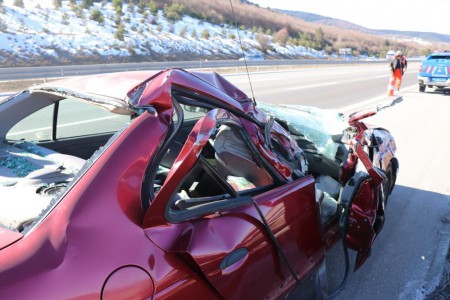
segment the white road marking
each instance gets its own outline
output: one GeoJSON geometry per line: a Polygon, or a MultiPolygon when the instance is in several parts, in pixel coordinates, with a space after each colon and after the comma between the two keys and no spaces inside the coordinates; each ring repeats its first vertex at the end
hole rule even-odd
{"type": "Polygon", "coordinates": [[[398,95],[392,96],[394,97],[390,96],[384,95],[372,98],[365,101],[349,105],[349,106],[344,107],[337,109],[339,111],[345,113],[353,112],[357,110],[370,107],[374,107],[376,105],[374,104],[379,104],[396,99],[396,98],[401,97],[401,91],[404,91],[411,90],[417,87],[417,83],[413,85],[400,89],[402,90],[396,94],[398,95]]]}
{"type": "MultiPolygon", "coordinates": [[[[71,126],[83,124],[92,123],[100,121],[108,120],[109,119],[117,118],[120,116],[109,116],[105,117],[82,121],[75,122],[58,125],[58,128],[68,127],[71,126]]],[[[8,136],[12,136],[30,133],[42,131],[52,129],[52,128],[53,127],[49,126],[47,127],[43,127],[35,129],[22,131],[17,132],[9,134],[8,135],[8,136]]]]}
{"type": "Polygon", "coordinates": [[[326,86],[339,84],[337,83],[339,82],[327,82],[329,83],[324,83],[311,85],[299,86],[298,87],[286,88],[286,90],[290,90],[288,91],[295,90],[311,88],[326,86]]]}

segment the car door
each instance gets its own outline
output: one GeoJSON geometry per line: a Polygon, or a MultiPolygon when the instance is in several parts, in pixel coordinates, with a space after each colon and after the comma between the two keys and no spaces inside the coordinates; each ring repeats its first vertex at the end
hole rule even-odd
{"type": "Polygon", "coordinates": [[[275,298],[287,292],[296,282],[290,268],[300,280],[311,274],[320,265],[324,258],[324,250],[318,206],[315,199],[315,186],[313,177],[307,176],[292,182],[278,186],[271,184],[259,187],[253,187],[244,191],[235,191],[226,180],[218,178],[209,161],[214,159],[203,157],[205,148],[209,147],[209,141],[215,134],[222,115],[216,109],[211,111],[196,124],[171,169],[166,180],[147,211],[144,221],[145,232],[152,241],[166,251],[177,255],[204,278],[220,297],[227,299],[254,299],[275,298]],[[195,189],[202,185],[214,194],[196,196],[195,189]],[[183,197],[183,193],[189,193],[190,197],[183,197]]]}
{"type": "Polygon", "coordinates": [[[359,171],[346,183],[341,193],[341,204],[345,211],[341,216],[340,226],[344,229],[345,242],[348,248],[355,250],[357,253],[354,266],[354,271],[359,269],[370,255],[373,242],[382,229],[384,222],[384,201],[385,197],[382,185],[386,178],[385,174],[380,170],[374,167],[368,156],[364,150],[362,145],[358,143],[355,147],[355,154],[350,155],[357,155],[360,162],[364,167],[359,171]]]}

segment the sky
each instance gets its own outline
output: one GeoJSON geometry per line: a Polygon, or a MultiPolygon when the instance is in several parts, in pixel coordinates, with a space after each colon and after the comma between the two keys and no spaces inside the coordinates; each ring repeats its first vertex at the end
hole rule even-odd
{"type": "Polygon", "coordinates": [[[341,0],[337,1],[333,0],[249,0],[263,7],[275,8],[313,13],[347,21],[372,29],[386,29],[406,31],[416,31],[441,33],[450,35],[450,0],[433,0],[429,2],[425,1],[414,2],[409,0],[379,0],[373,1],[351,0],[341,0]]]}

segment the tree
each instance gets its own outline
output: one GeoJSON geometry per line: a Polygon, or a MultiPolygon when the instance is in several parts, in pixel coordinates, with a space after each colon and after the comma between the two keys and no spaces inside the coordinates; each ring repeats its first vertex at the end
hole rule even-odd
{"type": "Polygon", "coordinates": [[[93,4],[93,0],[83,0],[82,3],[82,7],[86,9],[89,9],[93,4]]]}
{"type": "Polygon", "coordinates": [[[119,25],[119,26],[114,36],[117,39],[121,41],[124,41],[125,29],[125,27],[123,23],[121,22],[119,25]]]}
{"type": "Polygon", "coordinates": [[[284,27],[278,31],[274,34],[274,41],[281,45],[281,46],[285,47],[289,37],[288,31],[286,27],[284,27]]]}
{"type": "Polygon", "coordinates": [[[201,36],[202,36],[203,39],[209,39],[210,35],[210,33],[208,29],[204,29],[201,36]]]}
{"type": "Polygon", "coordinates": [[[170,21],[174,21],[173,22],[181,20],[183,16],[184,10],[184,6],[181,4],[175,3],[170,4],[172,5],[165,5],[164,10],[164,14],[166,18],[170,21]]]}
{"type": "Polygon", "coordinates": [[[122,11],[123,1],[121,0],[113,0],[112,3],[113,7],[116,12],[117,15],[122,15],[122,11]]]}
{"type": "Polygon", "coordinates": [[[157,5],[154,0],[151,0],[148,5],[150,11],[153,16],[156,16],[158,12],[158,9],[157,5]]]}
{"type": "Polygon", "coordinates": [[[141,23],[144,24],[146,21],[148,17],[148,12],[146,11],[144,11],[142,15],[141,23]]]}
{"type": "Polygon", "coordinates": [[[62,20],[61,21],[63,25],[69,25],[69,16],[65,11],[62,16],[62,20]]]}
{"type": "Polygon", "coordinates": [[[130,2],[127,7],[127,11],[131,13],[134,13],[135,11],[135,6],[133,2],[130,2]]]}
{"type": "Polygon", "coordinates": [[[24,2],[21,0],[14,0],[13,5],[19,7],[24,8],[24,2]]]}
{"type": "Polygon", "coordinates": [[[3,21],[4,20],[0,18],[0,32],[6,32],[7,30],[7,24],[3,21]]]}
{"type": "Polygon", "coordinates": [[[266,35],[261,33],[258,33],[256,37],[256,41],[260,44],[260,50],[266,53],[269,48],[270,43],[270,39],[269,36],[266,35]]]}
{"type": "Polygon", "coordinates": [[[138,11],[140,14],[144,14],[142,13],[146,12],[146,8],[148,7],[148,3],[147,2],[149,1],[143,0],[139,0],[137,5],[138,7],[138,11]]]}
{"type": "Polygon", "coordinates": [[[53,4],[55,9],[57,9],[61,8],[62,4],[62,0],[53,0],[53,4]]]}
{"type": "Polygon", "coordinates": [[[317,28],[319,29],[316,29],[314,37],[314,41],[318,46],[318,50],[322,50],[326,45],[326,41],[324,37],[324,33],[321,27],[317,28]]]}
{"type": "Polygon", "coordinates": [[[103,24],[104,22],[104,17],[100,11],[96,8],[92,10],[90,14],[90,19],[96,21],[100,24],[103,24]]]}

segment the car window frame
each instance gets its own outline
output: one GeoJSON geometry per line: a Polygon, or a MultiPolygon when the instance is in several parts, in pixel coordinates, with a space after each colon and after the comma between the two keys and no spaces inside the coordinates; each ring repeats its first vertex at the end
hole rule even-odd
{"type": "Polygon", "coordinates": [[[216,169],[200,154],[198,161],[184,177],[183,179],[173,192],[166,206],[165,213],[165,217],[169,222],[176,223],[182,222],[187,220],[221,212],[245,205],[252,204],[254,196],[259,195],[271,189],[276,187],[275,180],[272,184],[241,191],[236,191],[216,169]],[[179,200],[175,197],[183,183],[185,178],[189,177],[190,175],[198,166],[204,169],[213,180],[223,188],[227,193],[212,196],[191,198],[188,200],[194,200],[192,206],[175,210],[173,208],[179,200]],[[204,203],[195,204],[195,200],[199,200],[204,203]]]}
{"type": "Polygon", "coordinates": [[[280,185],[280,181],[272,174],[271,170],[267,168],[265,163],[262,162],[263,158],[259,156],[259,152],[252,143],[251,139],[245,131],[232,121],[224,120],[217,125],[225,125],[236,128],[244,138],[247,147],[261,168],[263,168],[273,181],[271,184],[265,185],[242,191],[236,191],[216,169],[209,163],[205,157],[201,154],[195,164],[184,176],[176,188],[174,189],[167,202],[164,214],[165,219],[171,222],[176,223],[185,221],[189,219],[230,209],[254,202],[252,197],[263,193],[271,189],[280,185]],[[227,193],[206,197],[189,198],[195,201],[204,202],[187,208],[176,210],[172,209],[175,205],[176,201],[180,200],[175,197],[183,183],[185,178],[189,177],[198,166],[204,169],[213,180],[223,188],[227,193]]]}
{"type": "MultiPolygon", "coordinates": [[[[45,142],[51,142],[67,140],[77,138],[109,134],[113,134],[122,128],[122,126],[117,130],[106,131],[102,132],[91,133],[76,135],[61,137],[57,137],[58,131],[58,118],[60,110],[60,102],[70,99],[76,101],[82,105],[86,105],[102,109],[95,106],[79,100],[74,97],[65,98],[59,99],[47,105],[42,107],[26,116],[17,122],[10,128],[6,134],[6,138],[9,140],[22,140],[22,139],[38,143],[45,142]],[[24,138],[14,139],[8,138],[8,135],[14,127],[15,125],[29,117],[39,111],[48,107],[52,105],[52,110],[50,135],[50,139],[46,139],[32,140],[24,138]]],[[[133,116],[134,115],[130,115],[128,122],[132,120],[133,116]]],[[[110,114],[115,115],[111,111],[110,114]]]]}

